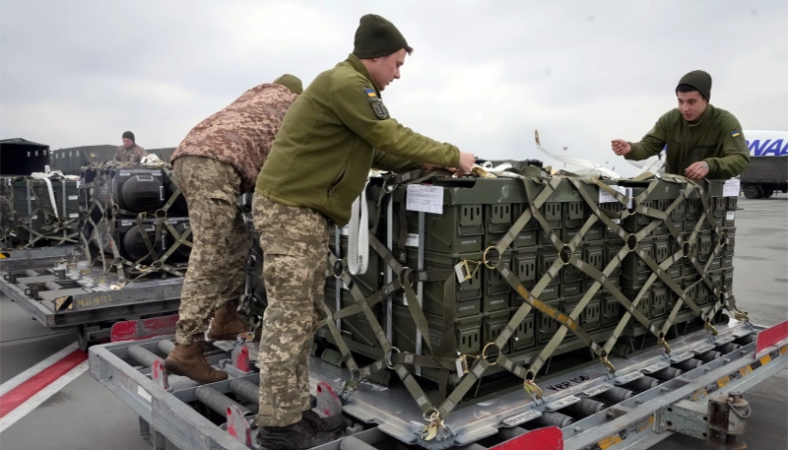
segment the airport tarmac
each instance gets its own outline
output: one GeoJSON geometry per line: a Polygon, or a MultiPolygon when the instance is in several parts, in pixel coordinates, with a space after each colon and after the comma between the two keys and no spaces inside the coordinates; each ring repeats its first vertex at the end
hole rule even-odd
{"type": "MultiPolygon", "coordinates": [[[[74,378],[37,406],[27,411],[12,411],[0,419],[0,450],[97,450],[111,448],[117,450],[140,450],[152,448],[140,437],[138,418],[130,409],[86,372],[79,373],[87,364],[81,363],[68,372],[74,378]]],[[[736,212],[736,253],[734,257],[734,290],[739,308],[749,312],[753,323],[769,326],[788,320],[788,194],[779,194],[772,198],[761,200],[739,199],[740,211],[736,212]]],[[[0,301],[0,395],[9,387],[6,383],[57,352],[70,354],[77,337],[71,333],[55,333],[35,321],[5,296],[0,301]]],[[[788,383],[786,369],[744,394],[752,406],[752,415],[748,422],[749,430],[743,439],[750,449],[762,450],[785,448],[788,441],[788,383]]],[[[656,446],[661,450],[698,450],[715,448],[689,436],[675,435],[656,446]]]]}

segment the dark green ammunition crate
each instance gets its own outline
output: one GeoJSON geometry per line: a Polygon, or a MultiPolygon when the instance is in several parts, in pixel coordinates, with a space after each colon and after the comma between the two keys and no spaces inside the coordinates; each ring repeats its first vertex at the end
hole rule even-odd
{"type": "MultiPolygon", "coordinates": [[[[535,312],[531,311],[525,318],[516,328],[514,334],[510,339],[509,345],[511,350],[514,352],[526,349],[535,346],[535,332],[534,328],[535,312]]],[[[511,315],[513,316],[516,312],[516,309],[512,309],[511,315]]]]}
{"type": "Polygon", "coordinates": [[[601,326],[604,328],[613,328],[617,326],[620,318],[621,305],[612,294],[604,293],[603,292],[601,326]]]}
{"type": "MultiPolygon", "coordinates": [[[[474,265],[471,263],[470,267],[473,273],[473,277],[458,284],[455,274],[451,274],[452,280],[455,284],[455,299],[450,299],[455,305],[455,311],[456,317],[465,317],[480,314],[483,294],[482,271],[481,267],[477,270],[473,270],[474,265]]],[[[432,252],[425,252],[424,261],[424,270],[439,269],[452,269],[463,260],[481,262],[482,253],[474,253],[458,255],[454,255],[432,252]]],[[[444,292],[444,281],[432,281],[423,283],[423,300],[422,309],[426,312],[440,316],[443,316],[444,292]]],[[[417,256],[414,251],[413,254],[409,254],[409,267],[417,268],[417,256]]],[[[401,304],[405,304],[402,290],[395,295],[395,300],[401,304]]]]}
{"type": "MultiPolygon", "coordinates": [[[[487,313],[503,310],[508,310],[512,291],[506,279],[503,277],[498,269],[490,269],[483,265],[479,267],[483,272],[482,281],[483,279],[484,288],[482,308],[482,312],[487,313]]],[[[503,255],[500,265],[510,270],[512,269],[512,250],[507,250],[503,255]]],[[[497,261],[494,258],[490,263],[494,265],[497,261]]]]}
{"type": "Polygon", "coordinates": [[[669,295],[667,286],[662,283],[654,283],[651,289],[651,318],[659,318],[665,316],[670,313],[669,307],[669,295]]]}
{"type": "MultiPolygon", "coordinates": [[[[601,292],[598,292],[585,307],[579,316],[577,321],[584,331],[589,332],[597,330],[602,327],[602,310],[603,296],[601,292]]],[[[580,295],[572,298],[566,298],[563,300],[564,304],[563,309],[567,315],[571,314],[584,295],[580,295]]],[[[573,333],[568,332],[567,336],[577,337],[573,333]]]]}
{"type": "MultiPolygon", "coordinates": [[[[493,342],[501,333],[509,322],[510,316],[509,310],[505,310],[484,314],[483,319],[482,334],[484,343],[493,342]]],[[[495,356],[498,354],[496,349],[492,346],[492,351],[488,351],[488,356],[495,356]]],[[[509,346],[507,342],[503,349],[503,353],[505,354],[509,353],[509,346]]]]}
{"type": "Polygon", "coordinates": [[[483,248],[496,245],[505,234],[512,226],[512,204],[488,204],[483,206],[484,212],[484,235],[483,248]]]}
{"type": "MultiPolygon", "coordinates": [[[[538,311],[536,312],[537,324],[537,343],[541,345],[547,344],[557,331],[561,324],[548,315],[538,311]]],[[[562,313],[565,311],[561,309],[561,300],[551,300],[549,301],[544,301],[544,303],[562,313]]]]}
{"type": "MultiPolygon", "coordinates": [[[[653,291],[653,285],[646,294],[644,294],[637,305],[638,311],[643,314],[647,318],[651,318],[653,301],[651,292],[653,291]]],[[[641,290],[640,288],[633,289],[633,288],[622,287],[622,292],[627,299],[633,302],[637,295],[641,290]]],[[[622,308],[622,313],[626,312],[622,308]]]]}

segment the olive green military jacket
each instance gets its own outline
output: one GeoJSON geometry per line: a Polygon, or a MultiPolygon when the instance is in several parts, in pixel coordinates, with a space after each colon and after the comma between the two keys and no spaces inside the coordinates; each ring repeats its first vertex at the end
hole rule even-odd
{"type": "Polygon", "coordinates": [[[727,179],[741,174],[749,164],[750,158],[748,149],[741,126],[735,116],[724,110],[709,105],[701,118],[695,123],[686,122],[678,109],[674,109],[663,115],[656,123],[654,127],[640,142],[630,143],[632,150],[624,158],[632,160],[641,160],[658,154],[667,143],[665,173],[684,175],[685,169],[695,162],[704,161],[709,164],[709,172],[706,178],[713,179],[727,179]]]}
{"type": "Polygon", "coordinates": [[[269,156],[258,177],[255,192],[277,202],[291,206],[307,207],[319,211],[342,227],[349,221],[352,204],[364,188],[370,168],[399,172],[419,167],[417,163],[426,163],[455,168],[459,162],[459,149],[453,145],[440,143],[404,127],[390,116],[380,97],[380,92],[360,60],[351,54],[347,60],[320,74],[292,105],[286,114],[269,156]]]}

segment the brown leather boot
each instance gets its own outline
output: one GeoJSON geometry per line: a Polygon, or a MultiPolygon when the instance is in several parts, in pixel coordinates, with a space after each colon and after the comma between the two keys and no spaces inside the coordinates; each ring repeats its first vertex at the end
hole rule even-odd
{"type": "Polygon", "coordinates": [[[215,310],[214,317],[210,325],[207,337],[210,341],[219,340],[236,340],[238,335],[249,331],[249,326],[236,311],[238,302],[232,301],[226,303],[215,310]]]}
{"type": "Polygon", "coordinates": [[[176,343],[174,350],[168,356],[165,360],[165,367],[169,373],[177,375],[185,376],[200,383],[211,383],[221,381],[227,379],[227,373],[223,371],[215,369],[209,364],[204,354],[202,341],[188,345],[181,345],[176,343]]]}

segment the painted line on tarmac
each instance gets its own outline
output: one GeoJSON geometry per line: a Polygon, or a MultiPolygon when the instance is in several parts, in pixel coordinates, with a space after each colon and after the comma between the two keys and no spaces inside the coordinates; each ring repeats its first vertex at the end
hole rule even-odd
{"type": "Polygon", "coordinates": [[[73,344],[0,386],[0,433],[24,417],[75,379],[87,371],[89,366],[86,353],[80,350],[73,344]]]}
{"type": "Polygon", "coordinates": [[[4,396],[8,392],[20,385],[26,381],[71,353],[78,348],[78,342],[73,343],[33,366],[17,375],[11,379],[0,385],[0,397],[4,396]]]}

